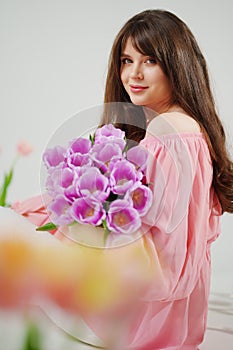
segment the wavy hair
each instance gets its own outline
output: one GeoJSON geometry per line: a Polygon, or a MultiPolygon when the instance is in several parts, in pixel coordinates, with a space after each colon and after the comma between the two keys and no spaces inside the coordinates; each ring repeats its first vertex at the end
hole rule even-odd
{"type": "MultiPolygon", "coordinates": [[[[227,212],[233,213],[233,163],[227,151],[226,142],[226,138],[223,126],[216,111],[213,95],[211,91],[209,77],[206,62],[193,34],[184,22],[172,13],[164,10],[146,10],[134,16],[126,22],[116,37],[110,54],[104,101],[107,105],[111,102],[124,102],[131,103],[130,99],[122,84],[120,75],[121,67],[121,55],[125,47],[128,38],[130,38],[135,49],[144,55],[153,57],[160,66],[170,82],[172,89],[172,98],[171,105],[177,105],[183,109],[187,114],[197,121],[206,137],[213,165],[213,185],[220,201],[222,209],[222,213],[227,212]]],[[[131,118],[129,113],[127,122],[123,123],[117,120],[114,121],[115,125],[126,131],[126,137],[139,142],[144,136],[146,125],[142,107],[138,111],[137,125],[133,126],[136,120],[131,118]]],[[[101,124],[105,124],[111,122],[109,113],[104,113],[101,124]]]]}

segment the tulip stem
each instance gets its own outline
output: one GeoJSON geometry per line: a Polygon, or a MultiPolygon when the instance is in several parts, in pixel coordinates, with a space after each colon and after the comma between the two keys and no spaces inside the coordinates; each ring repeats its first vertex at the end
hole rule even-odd
{"type": "Polygon", "coordinates": [[[0,206],[6,207],[9,206],[6,201],[8,189],[12,181],[13,175],[13,165],[10,169],[9,173],[5,174],[4,176],[4,180],[3,185],[0,191],[0,206]]]}
{"type": "Polygon", "coordinates": [[[106,241],[108,236],[110,232],[110,230],[108,229],[106,220],[103,220],[102,225],[103,225],[104,233],[104,244],[106,244],[106,241]]]}
{"type": "Polygon", "coordinates": [[[35,322],[29,321],[25,338],[25,341],[23,346],[23,350],[42,350],[41,337],[41,335],[38,327],[35,322]]]}

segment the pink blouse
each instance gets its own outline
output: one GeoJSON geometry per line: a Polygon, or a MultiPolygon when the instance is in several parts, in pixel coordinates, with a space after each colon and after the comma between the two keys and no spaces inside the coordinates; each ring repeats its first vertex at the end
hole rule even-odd
{"type": "MultiPolygon", "coordinates": [[[[190,350],[196,350],[203,340],[206,327],[210,281],[210,244],[219,236],[221,208],[217,197],[212,187],[212,165],[206,141],[202,133],[187,132],[179,134],[173,133],[160,136],[147,136],[140,144],[149,151],[149,158],[147,172],[147,180],[152,184],[154,196],[153,204],[143,221],[143,229],[145,233],[142,239],[155,273],[154,280],[143,299],[134,307],[139,309],[131,326],[127,349],[142,350],[190,350]]],[[[14,209],[38,225],[44,224],[47,220],[47,214],[38,196],[33,199],[14,205],[14,209]]]]}
{"type": "Polygon", "coordinates": [[[154,199],[152,207],[144,219],[146,233],[143,237],[155,269],[155,278],[153,284],[145,297],[144,307],[132,330],[129,349],[152,350],[166,349],[173,350],[195,350],[203,340],[206,327],[210,281],[210,244],[219,236],[220,226],[219,222],[221,211],[221,207],[212,186],[212,166],[207,144],[202,133],[188,133],[168,134],[156,137],[148,136],[140,144],[149,151],[150,156],[148,164],[147,181],[151,183],[153,187],[154,199]]]}

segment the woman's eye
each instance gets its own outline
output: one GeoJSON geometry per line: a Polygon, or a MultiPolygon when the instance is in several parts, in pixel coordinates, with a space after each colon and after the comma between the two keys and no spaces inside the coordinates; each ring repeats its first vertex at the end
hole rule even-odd
{"type": "Polygon", "coordinates": [[[156,64],[156,60],[153,58],[148,58],[146,61],[147,63],[152,64],[156,64]]]}
{"type": "Polygon", "coordinates": [[[132,60],[128,58],[122,58],[121,61],[122,64],[127,64],[132,63],[132,60]]]}

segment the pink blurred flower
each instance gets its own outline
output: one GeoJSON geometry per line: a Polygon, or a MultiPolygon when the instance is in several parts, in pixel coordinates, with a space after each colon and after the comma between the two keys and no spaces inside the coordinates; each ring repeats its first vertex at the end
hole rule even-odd
{"type": "Polygon", "coordinates": [[[31,153],[33,149],[31,145],[27,141],[23,140],[21,141],[17,144],[17,150],[18,154],[19,154],[23,156],[27,156],[31,153]]]}

